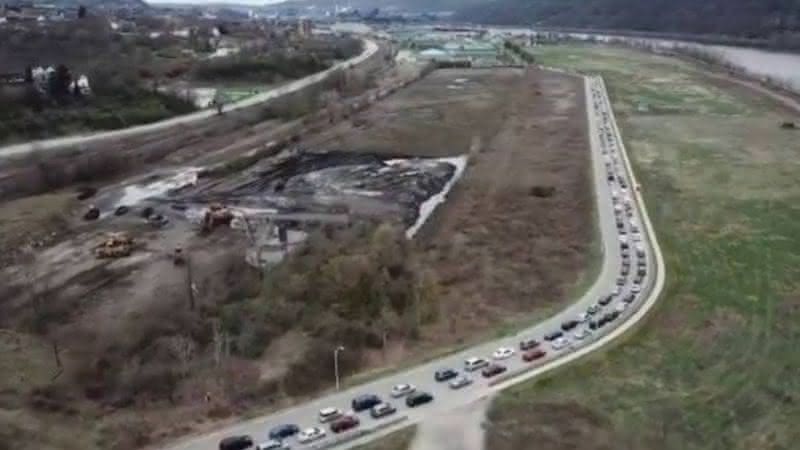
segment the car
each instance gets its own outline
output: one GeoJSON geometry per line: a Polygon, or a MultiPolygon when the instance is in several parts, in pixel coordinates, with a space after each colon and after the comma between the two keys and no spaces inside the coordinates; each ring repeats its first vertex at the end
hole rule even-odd
{"type": "Polygon", "coordinates": [[[500,360],[507,359],[514,355],[514,351],[512,348],[506,347],[500,347],[493,353],[492,357],[496,360],[500,360]]]}
{"type": "Polygon", "coordinates": [[[377,395],[371,394],[365,394],[357,397],[352,400],[351,405],[353,412],[360,412],[369,409],[383,401],[377,395]]]}
{"type": "Polygon", "coordinates": [[[435,380],[439,382],[446,381],[456,377],[458,374],[458,372],[452,369],[446,368],[448,369],[440,369],[435,372],[435,380]]]}
{"type": "Polygon", "coordinates": [[[539,349],[535,349],[525,352],[522,356],[522,360],[526,362],[531,362],[542,358],[546,356],[546,351],[539,349]]]}
{"type": "Polygon", "coordinates": [[[329,408],[324,408],[319,411],[318,416],[320,423],[327,423],[337,419],[342,416],[342,412],[339,409],[331,407],[327,407],[329,408]]]}
{"type": "Polygon", "coordinates": [[[582,340],[589,336],[591,334],[589,330],[584,328],[580,329],[574,333],[574,337],[578,340],[582,340]]]}
{"type": "Polygon", "coordinates": [[[561,329],[564,331],[568,331],[578,326],[579,322],[575,320],[570,320],[563,322],[561,325],[561,329]]]}
{"type": "Polygon", "coordinates": [[[449,382],[450,389],[459,389],[467,386],[472,384],[473,380],[466,375],[463,375],[449,382]]]}
{"type": "Polygon", "coordinates": [[[391,393],[391,397],[396,398],[403,397],[415,391],[415,386],[407,383],[404,383],[393,386],[391,393]]]}
{"type": "Polygon", "coordinates": [[[371,407],[373,408],[370,411],[370,416],[376,419],[384,417],[393,414],[397,411],[395,407],[390,403],[384,402],[371,407]]]}
{"type": "Polygon", "coordinates": [[[621,313],[625,311],[627,308],[628,304],[624,302],[620,303],[618,303],[615,308],[615,312],[621,313]]]}
{"type": "Polygon", "coordinates": [[[544,338],[547,341],[553,341],[563,336],[563,332],[559,330],[557,330],[552,332],[545,335],[544,338]]]}
{"type": "Polygon", "coordinates": [[[256,450],[287,450],[290,448],[288,444],[284,442],[270,439],[270,440],[260,443],[256,446],[256,450]]]}
{"type": "Polygon", "coordinates": [[[298,442],[304,444],[313,442],[321,439],[326,436],[326,431],[319,427],[310,427],[301,431],[297,434],[297,438],[298,442]]]}
{"type": "Polygon", "coordinates": [[[239,436],[232,436],[224,438],[220,441],[218,446],[219,450],[244,450],[249,448],[253,446],[253,441],[251,437],[247,435],[243,435],[239,436]]]}
{"type": "Polygon", "coordinates": [[[630,271],[630,269],[629,265],[623,264],[621,271],[622,276],[625,276],[629,275],[630,271]]]}
{"type": "MultiPolygon", "coordinates": [[[[602,326],[602,325],[599,324],[600,321],[593,320],[589,322],[588,326],[590,330],[595,330],[602,326]]],[[[602,320],[602,319],[603,318],[599,319],[602,320]]]]}
{"type": "Polygon", "coordinates": [[[569,342],[566,338],[562,337],[560,337],[552,342],[552,348],[555,350],[560,350],[568,346],[569,342]]]}
{"type": "Polygon", "coordinates": [[[471,372],[478,370],[489,365],[489,361],[485,359],[481,358],[474,357],[472,358],[468,358],[464,363],[464,369],[471,372]]]}
{"type": "Polygon", "coordinates": [[[641,292],[641,285],[637,283],[634,283],[631,287],[631,292],[635,294],[637,294],[641,292]]]}
{"type": "Polygon", "coordinates": [[[496,363],[493,363],[486,367],[482,371],[482,375],[486,378],[490,378],[502,373],[508,369],[504,366],[496,363]]]}
{"type": "Polygon", "coordinates": [[[591,304],[587,309],[586,313],[591,316],[595,315],[596,314],[600,311],[601,307],[600,305],[596,304],[591,304]]]}
{"type": "Polygon", "coordinates": [[[636,295],[632,293],[631,293],[624,297],[622,301],[629,304],[634,302],[636,298],[636,295]]]}
{"type": "Polygon", "coordinates": [[[340,433],[356,427],[360,424],[360,420],[356,416],[352,415],[346,415],[341,417],[335,421],[331,423],[330,428],[332,432],[336,433],[340,433]]]}
{"type": "Polygon", "coordinates": [[[520,342],[519,347],[521,351],[525,351],[530,350],[539,346],[539,342],[535,339],[525,339],[520,342]]]}
{"type": "Polygon", "coordinates": [[[598,303],[603,306],[610,304],[613,298],[613,296],[612,295],[608,295],[598,300],[598,303]]]}
{"type": "Polygon", "coordinates": [[[597,328],[601,328],[606,325],[609,321],[609,319],[608,315],[603,315],[597,322],[597,328]]]}
{"type": "Polygon", "coordinates": [[[406,397],[406,405],[411,408],[412,408],[428,403],[432,402],[434,398],[433,395],[427,392],[420,391],[416,391],[406,397]]]}
{"type": "Polygon", "coordinates": [[[580,323],[584,323],[588,321],[590,317],[590,314],[587,312],[585,312],[578,315],[577,320],[580,323]]]}
{"type": "Polygon", "coordinates": [[[621,314],[621,312],[616,310],[613,311],[609,313],[609,322],[610,322],[617,319],[621,314]]]}
{"type": "Polygon", "coordinates": [[[284,424],[272,428],[269,432],[269,438],[275,440],[283,440],[297,434],[300,430],[298,426],[294,424],[284,424]]]}
{"type": "MultiPolygon", "coordinates": [[[[621,287],[618,285],[616,285],[612,291],[612,295],[615,296],[619,295],[621,291],[621,287]]],[[[624,283],[624,278],[623,280],[623,285],[624,283]]]]}

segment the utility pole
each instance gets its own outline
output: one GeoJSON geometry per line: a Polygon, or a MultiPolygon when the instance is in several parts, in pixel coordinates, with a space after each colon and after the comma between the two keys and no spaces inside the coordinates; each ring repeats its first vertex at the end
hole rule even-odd
{"type": "Polygon", "coordinates": [[[338,356],[339,352],[345,350],[344,346],[339,345],[334,351],[334,364],[335,378],[336,388],[337,392],[340,388],[339,366],[338,361],[338,356]]]}

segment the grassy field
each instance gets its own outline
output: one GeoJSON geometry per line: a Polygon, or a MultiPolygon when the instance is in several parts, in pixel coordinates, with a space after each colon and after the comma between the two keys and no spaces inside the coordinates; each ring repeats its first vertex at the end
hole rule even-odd
{"type": "Polygon", "coordinates": [[[416,430],[416,426],[410,426],[391,433],[373,442],[356,447],[352,450],[405,450],[412,444],[416,430]]]}
{"type": "Polygon", "coordinates": [[[530,442],[537,442],[537,449],[573,448],[584,449],[797,449],[800,415],[800,352],[796,351],[800,342],[800,224],[800,173],[797,160],[799,133],[778,128],[782,120],[797,120],[799,116],[749,92],[709,79],[686,63],[630,50],[579,46],[554,46],[535,49],[539,63],[602,74],[606,79],[617,115],[665,255],[668,281],[662,302],[641,331],[626,344],[539,382],[521,385],[506,392],[493,404],[487,447],[496,450],[530,448],[530,442]]]}

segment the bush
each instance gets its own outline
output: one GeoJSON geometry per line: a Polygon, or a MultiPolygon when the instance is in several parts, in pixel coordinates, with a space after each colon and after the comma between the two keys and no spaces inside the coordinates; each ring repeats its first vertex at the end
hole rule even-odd
{"type": "Polygon", "coordinates": [[[287,55],[279,53],[266,56],[256,56],[244,54],[207,61],[200,64],[195,68],[194,75],[196,79],[204,81],[245,80],[269,83],[275,82],[279,79],[297,79],[326,69],[331,65],[319,59],[313,55],[287,55]]]}

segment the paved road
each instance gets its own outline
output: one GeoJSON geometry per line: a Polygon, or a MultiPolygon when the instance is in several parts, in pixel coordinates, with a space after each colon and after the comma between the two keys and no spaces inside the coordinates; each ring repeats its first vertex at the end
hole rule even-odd
{"type": "Polygon", "coordinates": [[[402,400],[391,400],[398,410],[391,426],[382,425],[393,418],[374,420],[366,413],[359,414],[360,427],[336,436],[324,426],[327,436],[313,444],[300,444],[293,437],[287,441],[293,448],[347,448],[364,443],[399,428],[445,414],[454,409],[483,399],[495,391],[563,365],[600,348],[625,333],[642,318],[654,303],[663,286],[663,261],[638,191],[631,188],[636,185],[602,80],[595,78],[586,78],[587,104],[598,218],[603,246],[603,260],[597,280],[582,297],[556,315],[520,333],[483,344],[365,384],[329,394],[292,408],[236,424],[216,432],[186,439],[170,447],[171,450],[209,450],[217,448],[219,440],[226,436],[246,434],[258,441],[266,440],[269,429],[276,425],[290,423],[305,427],[318,426],[317,411],[329,406],[348,411],[351,399],[361,394],[370,393],[388,399],[392,386],[401,383],[410,383],[434,395],[434,402],[415,408],[407,408],[402,400]],[[522,338],[534,338],[541,341],[544,334],[557,330],[565,320],[573,319],[614,290],[624,262],[620,242],[622,232],[630,242],[629,261],[632,274],[625,277],[619,293],[595,318],[622,307],[624,298],[631,292],[639,260],[645,261],[647,273],[640,282],[641,292],[624,310],[618,318],[581,340],[574,336],[575,331],[589,327],[584,323],[567,333],[569,345],[557,351],[550,343],[543,342],[541,348],[547,350],[547,356],[533,364],[521,361],[518,344],[522,338]],[[498,346],[516,349],[515,356],[500,362],[508,367],[508,374],[492,381],[483,378],[479,372],[472,372],[473,384],[457,391],[450,389],[446,383],[435,383],[433,375],[437,369],[448,367],[462,371],[464,359],[475,356],[489,359],[498,346]],[[642,240],[644,255],[639,257],[634,249],[635,236],[642,240]],[[625,207],[627,201],[631,206],[629,217],[625,207]],[[620,211],[618,216],[614,209],[618,204],[620,211]],[[608,180],[609,174],[613,175],[613,181],[608,180]]]}
{"type": "MultiPolygon", "coordinates": [[[[157,122],[116,130],[64,137],[12,145],[0,148],[0,157],[18,156],[32,151],[49,150],[89,143],[105,139],[121,138],[144,133],[162,130],[179,125],[183,125],[207,119],[216,115],[216,109],[206,109],[194,113],[183,115],[157,122]]],[[[338,69],[350,67],[361,63],[371,57],[379,48],[375,42],[369,39],[363,39],[364,49],[360,55],[334,65],[329,69],[289,83],[271,90],[263,92],[226,106],[224,111],[231,111],[256,105],[299,90],[325,79],[338,69]]]]}

